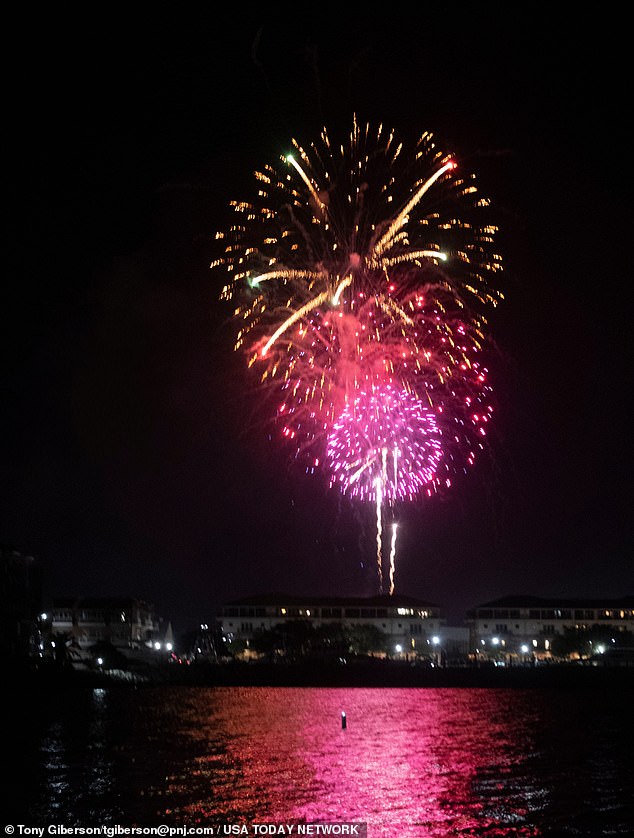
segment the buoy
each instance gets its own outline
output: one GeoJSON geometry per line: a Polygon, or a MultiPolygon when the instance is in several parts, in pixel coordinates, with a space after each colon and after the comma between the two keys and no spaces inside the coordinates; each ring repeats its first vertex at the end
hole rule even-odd
{"type": "Polygon", "coordinates": [[[347,725],[347,721],[346,714],[343,710],[341,716],[341,721],[342,729],[346,729],[347,725]]]}

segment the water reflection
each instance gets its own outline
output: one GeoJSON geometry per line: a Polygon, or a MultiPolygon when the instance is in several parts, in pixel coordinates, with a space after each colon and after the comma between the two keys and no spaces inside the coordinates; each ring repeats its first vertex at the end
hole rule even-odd
{"type": "MultiPolygon", "coordinates": [[[[575,697],[548,693],[495,690],[312,689],[228,689],[214,691],[214,706],[207,710],[202,695],[184,708],[190,745],[205,750],[208,743],[214,743],[214,750],[197,756],[188,787],[188,801],[177,814],[186,821],[229,820],[233,822],[368,821],[371,835],[401,835],[541,835],[566,823],[585,819],[589,826],[608,798],[620,800],[613,819],[618,832],[627,787],[622,772],[606,798],[596,780],[590,789],[582,787],[590,806],[580,804],[571,775],[596,756],[595,743],[580,732],[588,727],[588,696],[580,703],[579,718],[574,718],[575,697]],[[347,729],[341,727],[341,712],[346,712],[347,729]],[[573,725],[560,716],[573,713],[573,725]]],[[[611,752],[613,767],[618,754],[611,752]]]]}
{"type": "Polygon", "coordinates": [[[42,738],[40,747],[43,779],[43,787],[40,791],[41,801],[34,802],[32,815],[40,818],[57,817],[73,823],[76,819],[75,811],[89,819],[99,819],[103,806],[114,812],[110,795],[113,785],[113,764],[111,752],[111,739],[108,720],[108,692],[102,688],[79,694],[80,702],[76,706],[68,695],[68,703],[60,714],[54,716],[42,738]]]}
{"type": "Polygon", "coordinates": [[[634,775],[624,733],[631,726],[631,707],[624,696],[604,696],[594,690],[577,694],[544,690],[446,689],[334,689],[198,688],[181,687],[90,691],[55,701],[32,733],[24,755],[27,783],[19,800],[28,823],[124,824],[295,823],[306,821],[367,822],[369,836],[435,838],[450,836],[627,835],[634,816],[631,797],[634,775]],[[345,710],[347,725],[343,730],[340,716],[345,710]]]}
{"type": "MultiPolygon", "coordinates": [[[[525,793],[528,777],[523,765],[532,748],[530,733],[536,710],[532,704],[518,702],[518,695],[484,691],[408,690],[355,690],[273,690],[259,696],[264,707],[245,744],[234,738],[228,741],[227,757],[232,764],[240,766],[241,781],[236,787],[238,795],[228,813],[207,804],[205,817],[234,816],[243,811],[241,788],[247,790],[248,809],[253,800],[256,810],[246,812],[247,819],[257,816],[272,821],[361,821],[370,823],[372,835],[506,834],[502,827],[513,828],[513,834],[539,834],[526,823],[529,806],[536,809],[544,790],[533,789],[531,803],[525,793]],[[340,713],[346,711],[347,729],[341,729],[340,713]]],[[[239,716],[250,696],[234,697],[239,716]]],[[[187,811],[195,811],[199,802],[187,811]]]]}

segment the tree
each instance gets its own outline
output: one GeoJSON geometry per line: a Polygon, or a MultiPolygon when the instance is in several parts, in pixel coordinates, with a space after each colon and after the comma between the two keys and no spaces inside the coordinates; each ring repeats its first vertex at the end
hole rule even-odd
{"type": "Polygon", "coordinates": [[[578,656],[582,658],[587,658],[599,652],[601,648],[605,650],[615,648],[634,647],[634,634],[630,631],[623,631],[611,624],[595,624],[589,627],[581,628],[564,628],[563,634],[556,634],[551,640],[551,652],[554,657],[568,658],[578,656]]]}
{"type": "Polygon", "coordinates": [[[385,633],[375,626],[370,624],[364,624],[347,627],[346,634],[350,653],[360,655],[367,655],[373,653],[379,653],[388,651],[388,639],[385,633]]]}

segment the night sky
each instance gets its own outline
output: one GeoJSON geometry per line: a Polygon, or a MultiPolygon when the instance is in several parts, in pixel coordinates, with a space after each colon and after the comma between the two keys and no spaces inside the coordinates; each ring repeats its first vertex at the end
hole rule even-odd
{"type": "Polygon", "coordinates": [[[457,150],[495,203],[506,270],[501,283],[507,301],[489,317],[498,352],[493,380],[500,405],[490,454],[452,494],[402,509],[395,590],[439,604],[454,622],[473,605],[514,592],[546,596],[613,597],[634,593],[631,520],[631,236],[631,138],[625,122],[632,103],[628,47],[620,22],[575,9],[574,19],[546,20],[551,7],[475,4],[446,13],[390,4],[391,17],[367,19],[367,5],[342,13],[315,6],[306,25],[283,6],[269,3],[267,12],[228,12],[224,21],[188,6],[135,22],[108,10],[109,17],[65,17],[65,11],[13,23],[14,64],[4,82],[8,232],[2,298],[3,369],[0,543],[37,557],[44,573],[46,597],[128,595],[148,599],[181,630],[197,624],[221,601],[270,590],[312,595],[377,594],[372,510],[353,506],[318,480],[296,474],[257,408],[241,357],[234,353],[230,308],[217,302],[221,279],[210,271],[215,233],[229,219],[228,201],[250,195],[253,170],[288,150],[291,138],[308,143],[325,123],[333,133],[347,130],[355,111],[361,122],[384,123],[406,138],[431,129],[443,148],[457,150]]]}

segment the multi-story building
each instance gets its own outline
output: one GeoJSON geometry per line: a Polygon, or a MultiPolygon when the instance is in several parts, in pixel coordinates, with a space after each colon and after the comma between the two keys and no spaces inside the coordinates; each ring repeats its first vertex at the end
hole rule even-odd
{"type": "Polygon", "coordinates": [[[229,602],[219,609],[217,617],[223,635],[232,641],[252,641],[257,632],[265,632],[294,623],[304,622],[315,628],[338,624],[347,629],[369,626],[384,636],[386,652],[395,657],[435,653],[433,639],[438,647],[445,622],[437,605],[401,595],[379,595],[366,598],[344,597],[303,597],[284,594],[271,594],[247,597],[229,602]]]}
{"type": "MultiPolygon", "coordinates": [[[[468,612],[467,621],[470,631],[471,654],[483,660],[508,661],[544,660],[553,658],[553,646],[566,635],[599,636],[609,634],[608,642],[620,647],[620,639],[634,633],[634,596],[627,596],[620,599],[587,599],[543,598],[531,596],[507,596],[475,607],[468,612]]],[[[589,640],[585,658],[606,651],[604,643],[593,649],[589,640]]]]}
{"type": "Polygon", "coordinates": [[[153,646],[154,642],[159,642],[161,627],[153,605],[141,600],[130,598],[60,598],[54,600],[50,617],[51,634],[66,637],[70,646],[82,652],[89,649],[96,644],[107,642],[120,649],[140,649],[153,646]]]}

